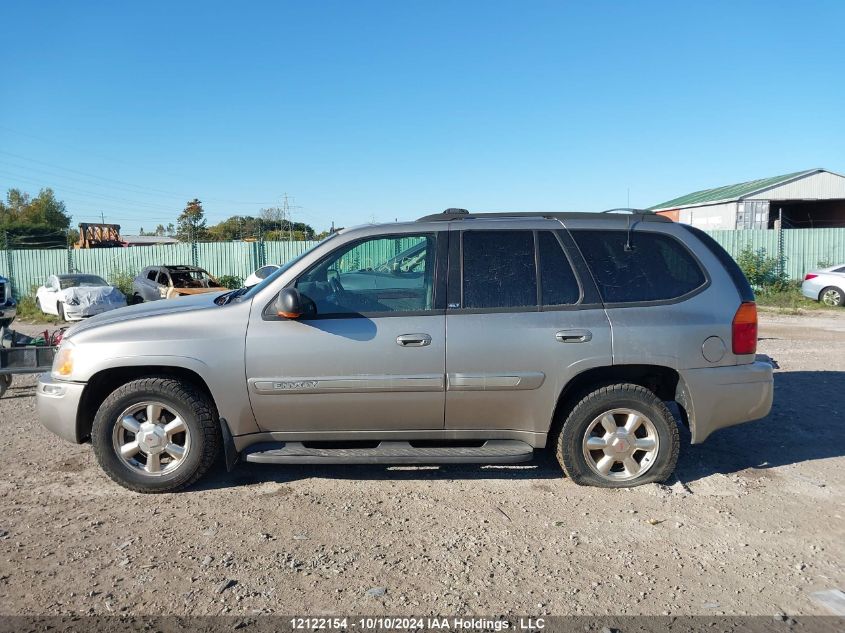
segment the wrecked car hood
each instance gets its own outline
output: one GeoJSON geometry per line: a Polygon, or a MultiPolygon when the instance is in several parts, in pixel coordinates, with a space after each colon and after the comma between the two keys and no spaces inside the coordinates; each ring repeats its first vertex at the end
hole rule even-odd
{"type": "Polygon", "coordinates": [[[198,288],[174,288],[169,289],[167,295],[167,299],[180,296],[186,296],[202,294],[213,293],[226,292],[229,290],[224,287],[198,288]]]}
{"type": "Polygon", "coordinates": [[[96,305],[100,306],[105,305],[109,305],[115,308],[127,305],[125,297],[117,288],[110,286],[78,286],[65,289],[59,292],[63,302],[72,306],[78,306],[81,310],[96,305]]]}

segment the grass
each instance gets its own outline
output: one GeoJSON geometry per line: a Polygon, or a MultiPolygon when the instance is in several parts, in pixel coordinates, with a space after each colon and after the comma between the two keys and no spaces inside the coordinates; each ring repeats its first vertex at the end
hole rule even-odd
{"type": "Polygon", "coordinates": [[[42,313],[40,309],[36,305],[34,296],[30,295],[22,298],[18,303],[17,308],[17,320],[33,323],[54,324],[63,323],[58,317],[42,313]]]}
{"type": "Polygon", "coordinates": [[[782,290],[761,290],[755,293],[757,306],[780,313],[797,315],[809,311],[832,311],[841,310],[842,308],[828,306],[822,303],[805,298],[801,293],[800,286],[791,286],[782,290]]]}

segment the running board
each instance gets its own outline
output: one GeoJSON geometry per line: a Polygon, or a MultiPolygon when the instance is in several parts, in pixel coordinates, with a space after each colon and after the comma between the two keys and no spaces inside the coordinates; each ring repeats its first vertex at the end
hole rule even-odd
{"type": "Polygon", "coordinates": [[[314,448],[304,446],[302,442],[288,442],[283,444],[259,445],[248,448],[242,455],[247,462],[281,464],[404,464],[469,463],[517,463],[532,460],[533,448],[525,442],[514,440],[487,440],[479,447],[449,447],[415,447],[408,441],[384,441],[371,448],[314,448]]]}

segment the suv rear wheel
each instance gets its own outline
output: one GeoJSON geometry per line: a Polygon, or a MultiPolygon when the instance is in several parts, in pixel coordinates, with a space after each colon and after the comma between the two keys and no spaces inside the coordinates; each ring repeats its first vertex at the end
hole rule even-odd
{"type": "Polygon", "coordinates": [[[97,459],[103,469],[114,481],[131,490],[144,493],[173,492],[189,486],[206,473],[216,459],[221,446],[218,419],[214,405],[204,393],[192,385],[167,377],[147,377],[124,384],[111,394],[100,407],[93,423],[91,437],[97,459]]]}
{"type": "Polygon", "coordinates": [[[613,488],[627,487],[666,480],[674,471],[678,458],[680,442],[678,428],[673,416],[666,406],[654,393],[643,387],[632,384],[616,384],[597,389],[585,397],[572,409],[562,426],[554,445],[558,460],[566,474],[577,484],[613,488]]]}

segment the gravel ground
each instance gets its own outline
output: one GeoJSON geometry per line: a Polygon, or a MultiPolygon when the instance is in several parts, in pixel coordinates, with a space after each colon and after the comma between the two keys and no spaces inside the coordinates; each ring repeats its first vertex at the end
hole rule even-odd
{"type": "Polygon", "coordinates": [[[0,403],[0,614],[303,614],[646,614],[825,614],[809,595],[816,590],[845,587],[845,427],[845,312],[801,316],[762,315],[760,351],[777,359],[775,407],[767,419],[716,433],[704,445],[683,447],[675,481],[666,486],[651,485],[616,491],[582,488],[565,479],[548,456],[519,468],[459,466],[434,468],[238,466],[231,475],[217,471],[199,486],[178,495],[142,496],[123,490],[100,473],[89,445],[70,446],[37,424],[31,377],[19,378],[0,403]]]}

